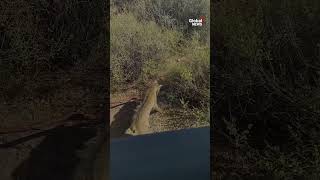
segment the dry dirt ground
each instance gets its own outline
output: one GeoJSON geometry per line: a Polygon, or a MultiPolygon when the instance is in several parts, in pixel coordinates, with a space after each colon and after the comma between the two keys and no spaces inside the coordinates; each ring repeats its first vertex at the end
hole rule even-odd
{"type": "MultiPolygon", "coordinates": [[[[130,126],[132,121],[132,117],[139,107],[142,98],[136,90],[131,90],[122,93],[112,94],[111,97],[110,122],[110,132],[111,138],[115,138],[127,136],[125,132],[130,126]]],[[[156,112],[151,114],[150,119],[150,123],[153,133],[168,131],[190,128],[209,126],[209,123],[199,123],[194,120],[196,119],[186,117],[186,115],[182,109],[169,107],[161,98],[158,98],[158,104],[164,111],[161,113],[156,112]]]]}
{"type": "MultiPolygon", "coordinates": [[[[89,126],[58,127],[48,131],[43,132],[37,131],[20,133],[11,135],[0,135],[0,180],[14,180],[18,179],[35,180],[57,180],[55,179],[64,180],[70,179],[72,173],[76,165],[87,158],[87,154],[94,145],[97,138],[97,125],[87,125],[89,126]]],[[[138,91],[132,90],[125,92],[111,95],[110,122],[110,132],[111,138],[123,137],[126,129],[129,128],[133,116],[139,104],[141,103],[138,91]]],[[[154,133],[159,132],[205,126],[194,123],[194,120],[183,117],[184,113],[178,109],[173,109],[168,107],[165,102],[160,101],[159,104],[164,111],[163,113],[153,113],[149,119],[154,133]]],[[[5,123],[2,123],[0,127],[6,127],[5,123]]],[[[85,120],[84,117],[78,116],[79,119],[85,120]]]]}

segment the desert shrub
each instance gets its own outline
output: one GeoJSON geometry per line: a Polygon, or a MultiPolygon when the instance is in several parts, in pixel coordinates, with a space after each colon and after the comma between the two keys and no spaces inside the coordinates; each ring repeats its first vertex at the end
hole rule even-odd
{"type": "Polygon", "coordinates": [[[206,0],[178,0],[174,1],[158,0],[143,0],[125,1],[113,0],[113,4],[116,4],[122,8],[135,14],[139,21],[154,21],[159,25],[163,27],[175,29],[184,33],[188,39],[192,39],[192,32],[198,32],[201,36],[201,40],[204,42],[208,40],[209,30],[210,14],[209,9],[210,5],[210,1],[206,0]],[[189,24],[188,20],[192,18],[198,18],[201,16],[205,16],[207,22],[205,26],[201,27],[193,27],[189,24]]]}
{"type": "Polygon", "coordinates": [[[209,48],[206,46],[200,44],[199,39],[194,38],[190,43],[190,47],[186,47],[182,50],[184,55],[185,56],[179,57],[173,57],[172,59],[168,59],[162,66],[163,71],[166,81],[165,83],[170,87],[172,87],[168,93],[170,96],[171,102],[178,103],[182,99],[187,102],[192,106],[197,107],[208,107],[209,100],[210,68],[210,61],[209,48]]]}
{"type": "MultiPolygon", "coordinates": [[[[320,134],[318,130],[320,126],[318,101],[319,77],[319,26],[317,22],[319,7],[317,1],[284,1],[270,2],[251,0],[245,3],[241,1],[234,2],[228,1],[220,1],[215,4],[215,10],[212,18],[213,22],[214,40],[213,44],[215,53],[214,70],[215,86],[213,87],[215,95],[215,117],[214,122],[217,129],[222,128],[220,119],[224,116],[228,122],[232,122],[232,118],[236,117],[237,121],[233,122],[235,127],[239,128],[239,133],[247,130],[248,124],[252,124],[246,147],[259,151],[253,159],[257,168],[249,173],[263,172],[270,177],[277,179],[306,179],[315,178],[319,171],[317,166],[320,134]]],[[[235,137],[229,133],[231,139],[235,137]]]]}
{"type": "Polygon", "coordinates": [[[111,66],[112,70],[111,75],[112,82],[114,86],[119,86],[123,83],[128,83],[136,81],[141,78],[143,72],[148,73],[151,71],[156,71],[156,64],[161,63],[161,59],[164,59],[174,53],[175,47],[181,36],[180,32],[161,28],[151,21],[147,23],[142,23],[138,21],[132,13],[125,13],[117,15],[111,17],[111,66]],[[151,68],[151,63],[153,70],[146,70],[146,68],[151,68]],[[146,66],[150,64],[150,66],[146,66]]]}

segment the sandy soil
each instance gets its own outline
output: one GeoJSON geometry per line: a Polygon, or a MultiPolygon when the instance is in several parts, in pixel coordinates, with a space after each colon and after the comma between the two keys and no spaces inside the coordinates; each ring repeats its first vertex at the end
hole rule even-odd
{"type": "MultiPolygon", "coordinates": [[[[139,95],[135,91],[123,92],[125,93],[111,95],[111,105],[115,102],[121,102],[126,101],[120,105],[110,109],[110,132],[111,138],[117,138],[126,136],[125,132],[130,126],[133,119],[133,116],[139,107],[142,101],[132,98],[131,100],[130,97],[136,97],[139,95]]],[[[187,117],[182,109],[168,107],[165,102],[163,102],[158,99],[159,106],[163,109],[162,113],[155,112],[151,114],[150,119],[150,123],[153,133],[168,131],[183,129],[191,128],[208,126],[210,124],[206,123],[202,124],[197,122],[192,118],[187,117]]],[[[142,99],[141,97],[138,99],[142,99]]]]}

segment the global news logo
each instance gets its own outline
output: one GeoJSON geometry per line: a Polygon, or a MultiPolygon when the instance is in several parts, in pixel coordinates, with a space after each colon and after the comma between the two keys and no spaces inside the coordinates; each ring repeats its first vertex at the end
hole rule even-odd
{"type": "Polygon", "coordinates": [[[193,27],[196,26],[203,26],[205,22],[205,17],[204,16],[200,16],[200,18],[198,19],[189,19],[189,24],[190,22],[193,27]]]}

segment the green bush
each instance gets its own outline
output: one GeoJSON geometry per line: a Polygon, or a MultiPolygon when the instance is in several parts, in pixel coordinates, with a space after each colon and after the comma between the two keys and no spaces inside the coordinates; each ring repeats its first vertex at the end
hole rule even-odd
{"type": "Polygon", "coordinates": [[[159,0],[140,0],[126,1],[114,0],[111,2],[115,5],[119,6],[126,11],[133,12],[140,22],[149,21],[153,21],[162,27],[164,27],[177,30],[184,33],[186,38],[191,39],[193,32],[197,32],[201,35],[200,38],[202,42],[208,42],[209,38],[209,33],[210,11],[210,0],[177,0],[173,1],[159,0]],[[207,23],[202,27],[193,27],[188,23],[189,18],[198,18],[201,16],[205,16],[207,23]]]}
{"type": "Polygon", "coordinates": [[[162,67],[166,77],[166,81],[165,83],[172,87],[173,87],[170,92],[171,96],[173,95],[178,99],[174,101],[179,102],[177,100],[183,98],[191,104],[189,105],[194,105],[196,107],[205,106],[203,107],[208,107],[209,94],[210,74],[210,57],[209,52],[210,52],[208,47],[197,44],[198,45],[191,46],[184,49],[184,56],[171,59],[168,60],[166,64],[165,62],[162,67]],[[178,62],[174,62],[178,59],[178,62]]]}
{"type": "Polygon", "coordinates": [[[145,65],[152,64],[152,71],[156,71],[157,65],[161,63],[161,60],[166,58],[175,53],[176,45],[179,40],[182,36],[179,32],[159,27],[153,22],[142,23],[138,21],[132,13],[123,13],[111,17],[111,70],[112,68],[111,76],[112,82],[114,86],[120,86],[124,83],[128,83],[136,81],[142,78],[143,73],[150,73],[150,71],[145,68],[151,68],[151,66],[148,67],[145,65]]]}

